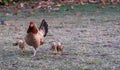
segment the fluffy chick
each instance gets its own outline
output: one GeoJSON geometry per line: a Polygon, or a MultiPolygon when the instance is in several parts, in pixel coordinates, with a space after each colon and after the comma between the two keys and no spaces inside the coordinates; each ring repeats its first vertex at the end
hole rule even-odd
{"type": "Polygon", "coordinates": [[[64,48],[64,47],[61,42],[58,42],[57,45],[57,50],[58,52],[62,52],[64,48]]]}
{"type": "Polygon", "coordinates": [[[60,43],[62,42],[56,42],[58,43],[54,42],[53,41],[51,48],[52,52],[55,54],[59,52],[62,52],[64,48],[64,46],[60,43]]]}
{"type": "Polygon", "coordinates": [[[23,40],[19,40],[15,43],[13,43],[13,46],[17,46],[18,45],[20,49],[21,49],[23,53],[25,52],[25,48],[26,44],[23,40]]]}

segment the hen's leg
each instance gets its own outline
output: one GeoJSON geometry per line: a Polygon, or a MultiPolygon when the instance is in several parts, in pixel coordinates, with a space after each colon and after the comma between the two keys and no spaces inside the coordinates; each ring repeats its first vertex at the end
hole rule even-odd
{"type": "Polygon", "coordinates": [[[33,58],[36,54],[37,51],[34,47],[33,50],[33,54],[32,56],[33,58]]]}

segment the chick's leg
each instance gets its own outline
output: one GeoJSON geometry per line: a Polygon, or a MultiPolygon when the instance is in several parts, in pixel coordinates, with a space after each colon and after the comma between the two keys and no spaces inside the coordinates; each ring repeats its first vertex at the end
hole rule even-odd
{"type": "Polygon", "coordinates": [[[22,53],[25,53],[25,48],[23,48],[22,51],[22,53]]]}

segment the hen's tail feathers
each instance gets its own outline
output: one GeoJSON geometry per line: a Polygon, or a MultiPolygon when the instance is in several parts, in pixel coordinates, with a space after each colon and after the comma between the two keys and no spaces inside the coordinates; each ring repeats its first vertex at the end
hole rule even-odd
{"type": "Polygon", "coordinates": [[[39,30],[42,29],[44,30],[44,37],[47,35],[48,31],[48,25],[46,21],[44,20],[46,19],[43,19],[40,25],[39,30]]]}

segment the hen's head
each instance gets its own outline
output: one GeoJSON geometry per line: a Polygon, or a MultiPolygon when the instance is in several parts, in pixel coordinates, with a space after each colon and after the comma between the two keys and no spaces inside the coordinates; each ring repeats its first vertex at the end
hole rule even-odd
{"type": "Polygon", "coordinates": [[[32,33],[36,34],[38,32],[37,28],[33,22],[30,22],[29,27],[27,31],[27,33],[32,33]]]}

